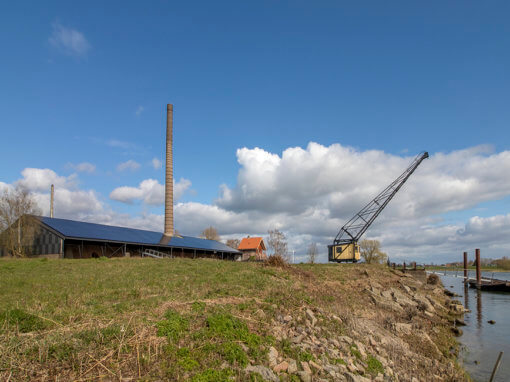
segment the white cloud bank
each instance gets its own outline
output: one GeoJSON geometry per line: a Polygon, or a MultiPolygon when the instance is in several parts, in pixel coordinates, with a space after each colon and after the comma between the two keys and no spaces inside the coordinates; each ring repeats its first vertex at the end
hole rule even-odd
{"type": "Polygon", "coordinates": [[[82,33],[74,29],[63,26],[59,23],[56,22],[52,24],[52,33],[48,40],[51,45],[64,53],[72,56],[81,57],[85,56],[91,48],[90,44],[82,33]]]}
{"type": "MultiPolygon", "coordinates": [[[[160,206],[164,204],[165,191],[165,187],[156,180],[154,179],[146,179],[141,182],[138,187],[133,187],[125,186],[114,189],[110,194],[110,199],[129,204],[132,204],[136,201],[142,201],[146,204],[156,206],[160,206]]],[[[180,199],[184,193],[188,190],[192,183],[187,179],[181,178],[176,184],[174,180],[174,200],[180,199]]]]}
{"type": "MultiPolygon", "coordinates": [[[[401,157],[374,150],[362,151],[336,144],[327,147],[316,143],[311,143],[305,148],[289,148],[279,155],[258,148],[237,150],[237,158],[240,165],[237,182],[233,188],[222,184],[219,196],[214,205],[192,204],[180,204],[176,206],[175,215],[184,232],[197,222],[218,227],[223,234],[251,233],[264,235],[270,228],[278,228],[288,234],[290,246],[302,253],[307,249],[294,244],[315,241],[321,244],[325,258],[325,246],[330,243],[342,225],[406,169],[414,157],[401,157]]],[[[446,256],[457,258],[458,254],[475,246],[495,251],[498,242],[499,252],[493,254],[502,256],[510,223],[507,218],[499,216],[488,218],[473,217],[467,222],[461,221],[445,224],[442,215],[448,212],[468,211],[481,203],[501,199],[510,195],[510,177],[502,175],[510,173],[510,151],[495,153],[487,146],[478,146],[449,153],[438,153],[425,160],[378,218],[365,236],[381,240],[384,249],[395,257],[420,259],[424,261],[446,256]],[[475,228],[476,221],[483,221],[491,227],[491,238],[475,228]]]]}
{"type": "MultiPolygon", "coordinates": [[[[329,146],[311,143],[305,148],[288,148],[280,155],[258,148],[237,150],[237,159],[240,165],[237,182],[234,186],[221,185],[218,198],[211,204],[189,202],[176,204],[174,210],[176,228],[183,234],[197,235],[207,226],[214,225],[224,237],[234,237],[246,234],[266,236],[268,229],[277,228],[285,232],[289,240],[289,247],[296,250],[297,258],[305,253],[309,242],[318,242],[322,261],[326,260],[326,245],[331,243],[341,226],[361,208],[404,171],[413,158],[393,155],[376,150],[362,151],[336,144],[329,146]]],[[[505,204],[492,216],[477,216],[473,209],[483,202],[498,200],[510,196],[510,151],[494,152],[485,145],[447,153],[436,153],[422,163],[364,236],[380,240],[384,249],[394,259],[432,261],[459,260],[461,252],[481,248],[483,256],[496,257],[510,254],[510,213],[505,204]]],[[[16,182],[34,192],[41,208],[47,213],[49,204],[49,188],[52,183],[56,185],[56,216],[161,231],[163,226],[163,214],[149,214],[145,212],[137,216],[116,213],[92,190],[79,190],[76,175],[64,177],[51,170],[28,168],[22,171],[23,178],[16,182]]],[[[164,186],[154,179],[146,179],[136,187],[119,187],[110,192],[110,198],[125,203],[141,202],[149,206],[162,206],[164,202],[164,186]]],[[[175,201],[191,188],[190,180],[182,179],[174,185],[175,201]]],[[[2,182],[0,189],[11,186],[2,182]]]]}

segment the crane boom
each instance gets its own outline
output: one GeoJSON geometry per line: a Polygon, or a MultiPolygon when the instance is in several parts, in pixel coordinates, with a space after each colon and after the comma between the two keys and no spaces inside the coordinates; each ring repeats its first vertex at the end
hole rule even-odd
{"type": "Polygon", "coordinates": [[[336,236],[332,245],[328,246],[328,255],[329,261],[335,261],[339,262],[346,261],[355,261],[359,260],[359,247],[357,243],[361,237],[398,191],[420,164],[425,159],[429,157],[428,152],[423,152],[416,157],[405,171],[369,203],[348,221],[340,230],[336,236]]]}

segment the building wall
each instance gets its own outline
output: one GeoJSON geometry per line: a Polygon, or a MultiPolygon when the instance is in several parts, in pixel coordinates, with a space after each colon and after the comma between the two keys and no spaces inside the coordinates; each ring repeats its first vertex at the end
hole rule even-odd
{"type": "Polygon", "coordinates": [[[257,249],[241,250],[243,254],[242,258],[243,262],[245,260],[249,260],[251,256],[252,257],[253,257],[257,260],[265,260],[267,257],[261,247],[257,249]]]}
{"type": "Polygon", "coordinates": [[[52,232],[46,229],[42,228],[35,234],[33,244],[31,250],[31,255],[38,255],[59,254],[61,249],[61,238],[52,232]]]}
{"type": "MultiPolygon", "coordinates": [[[[61,249],[61,241],[60,237],[49,230],[39,225],[33,232],[27,233],[22,233],[20,237],[22,245],[26,254],[29,256],[39,256],[43,255],[46,257],[58,257],[61,249]]],[[[0,256],[8,256],[7,249],[0,246],[0,256]]]]}

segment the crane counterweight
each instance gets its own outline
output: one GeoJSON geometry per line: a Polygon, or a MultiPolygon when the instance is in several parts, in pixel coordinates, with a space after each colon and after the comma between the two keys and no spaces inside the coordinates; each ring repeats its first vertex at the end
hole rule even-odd
{"type": "Polygon", "coordinates": [[[335,237],[333,244],[328,246],[328,260],[335,262],[349,262],[347,261],[357,262],[360,258],[360,250],[358,242],[361,237],[397,192],[421,163],[425,159],[429,157],[428,152],[423,152],[416,157],[405,171],[378,195],[346,223],[335,237]]]}

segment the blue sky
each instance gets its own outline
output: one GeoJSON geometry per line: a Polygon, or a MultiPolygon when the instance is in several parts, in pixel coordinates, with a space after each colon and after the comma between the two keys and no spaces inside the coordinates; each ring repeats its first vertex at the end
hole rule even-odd
{"type": "Polygon", "coordinates": [[[384,226],[385,218],[392,220],[390,210],[368,235],[379,238],[391,255],[419,259],[436,248],[435,259],[457,259],[456,251],[474,243],[462,241],[455,232],[474,226],[476,216],[503,229],[497,239],[477,239],[489,254],[504,255],[510,248],[503,238],[510,229],[508,171],[510,106],[510,31],[508,2],[438,1],[419,4],[403,1],[350,3],[333,1],[249,2],[26,2],[0,4],[0,43],[3,51],[0,67],[0,123],[3,139],[0,183],[12,186],[22,181],[37,194],[43,210],[47,194],[39,178],[55,181],[68,191],[68,206],[84,205],[84,209],[59,207],[62,217],[157,228],[164,210],[156,197],[146,197],[152,184],[138,185],[149,178],[164,183],[163,169],[153,165],[153,160],[164,160],[165,117],[166,103],[174,103],[174,172],[176,181],[183,179],[176,219],[188,234],[199,234],[205,222],[216,225],[224,237],[265,233],[276,226],[286,232],[299,253],[313,240],[324,246],[358,207],[352,200],[368,200],[399,174],[419,151],[428,150],[437,171],[422,182],[417,174],[422,189],[408,188],[408,194],[396,198],[395,212],[403,202],[419,213],[395,216],[395,222],[384,226]],[[338,154],[326,156],[339,160],[323,178],[342,176],[347,164],[365,163],[352,186],[359,188],[355,199],[347,199],[350,190],[335,196],[341,186],[307,188],[306,171],[298,171],[303,165],[314,173],[324,168],[324,156],[312,154],[305,163],[287,161],[285,168],[263,166],[293,147],[309,152],[310,141],[338,154]],[[320,212],[325,228],[312,234],[306,225],[316,226],[311,213],[271,205],[261,195],[276,201],[270,192],[287,193],[295,203],[320,212]],[[411,226],[419,233],[424,227],[451,232],[449,237],[437,236],[438,244],[431,249],[409,239],[409,232],[392,241],[388,237],[411,226]],[[459,190],[430,208],[428,196],[438,191],[433,184],[447,178],[443,186],[459,190]],[[133,195],[118,200],[112,192],[121,186],[133,195]],[[280,174],[295,171],[295,177],[283,185],[280,174]],[[371,173],[372,159],[382,166],[376,175],[371,173]],[[351,150],[349,154],[339,154],[334,145],[351,150]],[[497,174],[488,181],[486,168],[497,174]],[[331,200],[345,200],[337,209],[331,200]],[[459,193],[469,202],[458,204],[459,193]],[[225,189],[238,196],[227,198],[225,189]]]}

